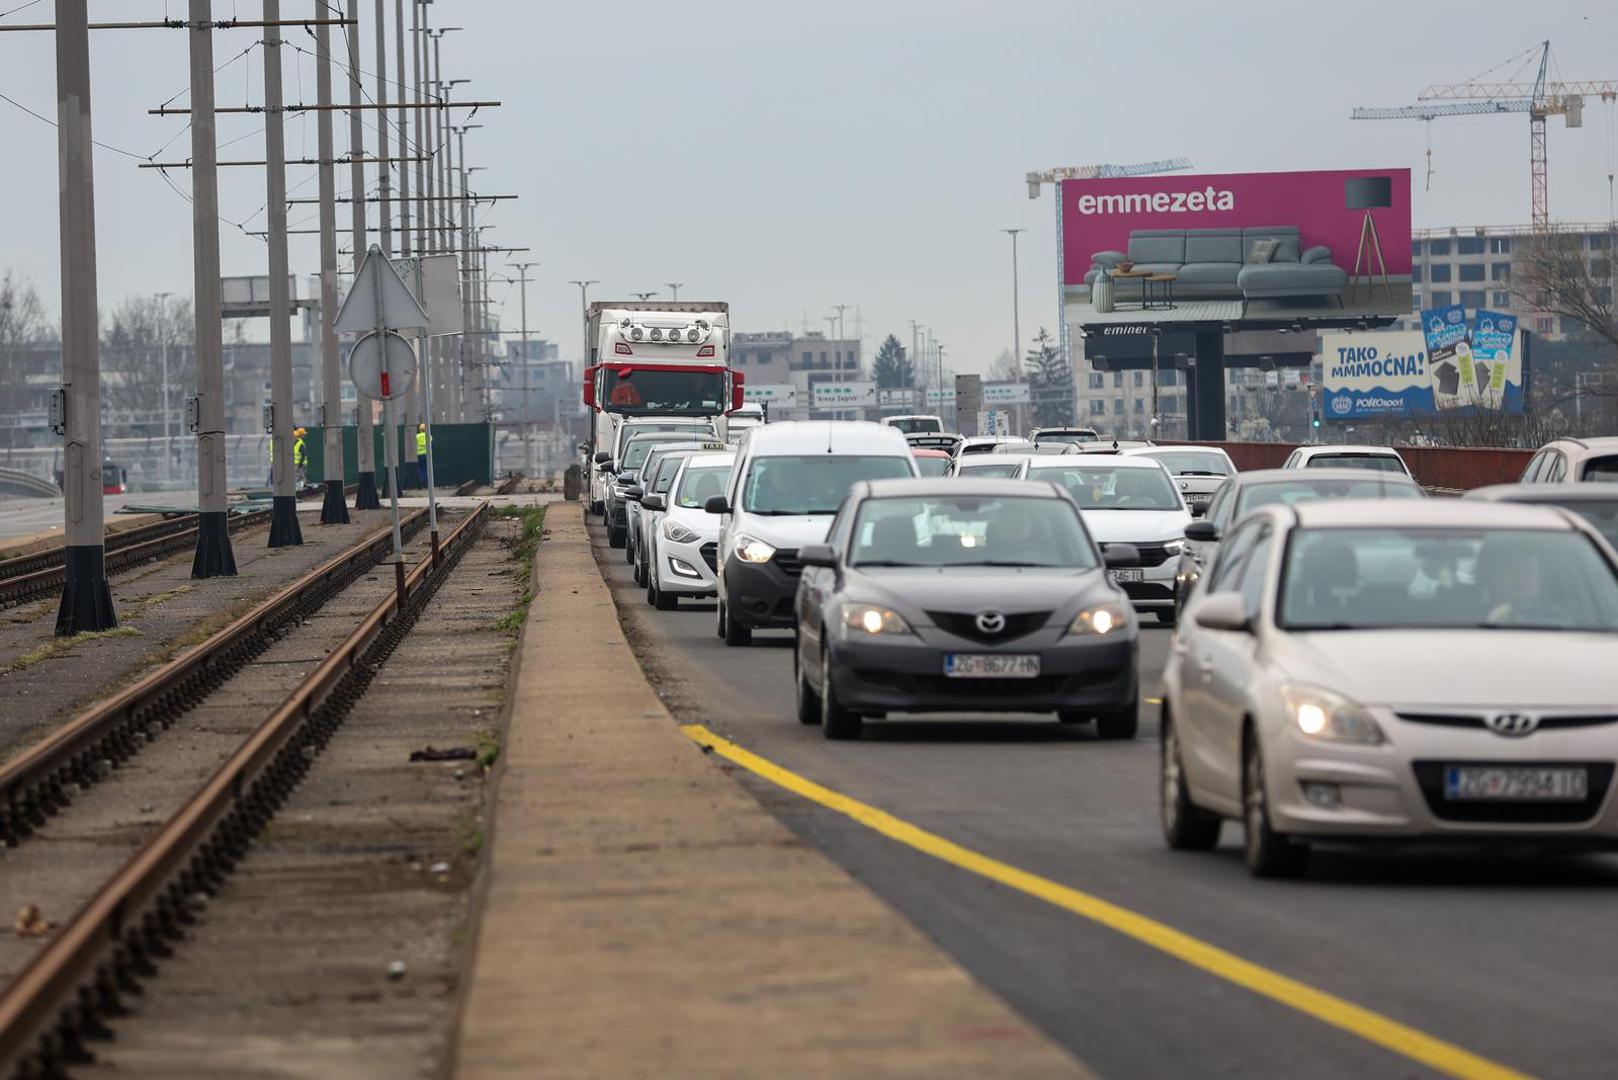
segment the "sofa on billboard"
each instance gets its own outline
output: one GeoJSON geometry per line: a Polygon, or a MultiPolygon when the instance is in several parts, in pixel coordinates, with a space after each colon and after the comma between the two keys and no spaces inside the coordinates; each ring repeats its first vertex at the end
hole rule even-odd
{"type": "Polygon", "coordinates": [[[1335,299],[1341,308],[1349,273],[1332,262],[1328,246],[1301,247],[1300,230],[1294,226],[1269,226],[1265,227],[1189,229],[1141,229],[1130,231],[1126,252],[1104,251],[1095,253],[1084,281],[1091,287],[1101,275],[1129,262],[1134,270],[1176,275],[1175,297],[1210,299],[1252,299],[1326,296],[1335,299]]]}

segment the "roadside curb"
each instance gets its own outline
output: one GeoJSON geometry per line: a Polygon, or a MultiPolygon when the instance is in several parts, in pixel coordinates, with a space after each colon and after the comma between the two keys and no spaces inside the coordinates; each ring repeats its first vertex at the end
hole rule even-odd
{"type": "Polygon", "coordinates": [[[525,625],[507,740],[493,801],[487,882],[458,1038],[458,1076],[475,1079],[540,1076],[1085,1076],[1086,1072],[846,873],[800,841],[681,733],[643,675],[619,624],[611,593],[596,566],[582,514],[552,513],[535,565],[536,598],[525,625]]]}

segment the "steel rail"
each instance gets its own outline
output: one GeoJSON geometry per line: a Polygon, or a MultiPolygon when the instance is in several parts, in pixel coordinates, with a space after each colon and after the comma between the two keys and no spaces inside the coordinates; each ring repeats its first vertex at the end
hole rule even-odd
{"type": "Polygon", "coordinates": [[[508,495],[514,492],[519,484],[521,479],[520,474],[512,474],[501,480],[495,489],[495,495],[508,495]]]}
{"type": "Polygon", "coordinates": [[[153,959],[167,957],[192,915],[193,896],[213,890],[246,852],[249,842],[294,788],[345,713],[363,693],[374,673],[486,522],[488,503],[483,503],[445,538],[442,565],[427,555],[406,574],[407,604],[389,594],[246,738],[240,746],[166,822],[74,915],[0,994],[0,1063],[19,1079],[59,1075],[67,1066],[94,1060],[83,1040],[111,1036],[103,1018],[122,1014],[121,993],[139,993],[137,978],[155,973],[153,959]]]}
{"type": "MultiPolygon", "coordinates": [[[[194,528],[196,524],[196,513],[186,512],[133,528],[107,533],[104,546],[108,553],[153,539],[168,536],[194,528]]],[[[0,560],[0,581],[64,564],[64,548],[59,544],[38,551],[0,560]]]]}
{"type": "MultiPolygon", "coordinates": [[[[360,571],[376,564],[392,548],[389,530],[380,529],[365,542],[329,560],[290,583],[185,654],[165,664],[127,688],[99,702],[0,765],[0,846],[14,846],[70,801],[72,787],[84,788],[100,779],[109,769],[133,756],[147,737],[146,728],[165,714],[193,705],[259,651],[255,646],[289,618],[322,602],[360,571]]],[[[404,524],[417,531],[426,521],[425,509],[411,513],[404,524]]]]}

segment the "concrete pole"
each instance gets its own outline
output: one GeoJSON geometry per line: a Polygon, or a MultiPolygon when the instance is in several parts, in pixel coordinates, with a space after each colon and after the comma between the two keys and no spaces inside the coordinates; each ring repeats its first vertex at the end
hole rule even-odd
{"type": "Polygon", "coordinates": [[[459,247],[462,251],[460,259],[463,300],[463,333],[461,339],[459,385],[460,411],[459,416],[460,422],[468,422],[468,372],[473,354],[474,336],[478,328],[475,311],[476,282],[473,262],[470,206],[464,148],[464,129],[457,133],[457,157],[459,172],[461,217],[459,247]]]}
{"type": "Polygon", "coordinates": [[[520,420],[524,451],[525,475],[533,477],[535,469],[531,433],[531,418],[529,340],[526,300],[526,287],[529,282],[528,271],[538,264],[533,262],[513,264],[519,273],[521,333],[521,407],[520,420]]]}
{"type": "Polygon", "coordinates": [[[63,383],[64,409],[65,583],[54,632],[62,636],[115,628],[117,620],[105,574],[98,310],[97,299],[88,24],[86,0],[56,0],[56,52],[58,111],[63,383]]]}
{"type": "Polygon", "coordinates": [[[272,515],[267,546],[274,548],[303,544],[296,503],[291,339],[289,317],[286,180],[283,112],[283,88],[280,19],[280,0],[263,0],[264,37],[263,48],[267,228],[269,277],[271,394],[272,515]]]}
{"type": "MultiPolygon", "coordinates": [[[[386,160],[390,155],[390,145],[387,109],[377,109],[376,114],[377,120],[379,203],[379,241],[384,254],[391,258],[393,254],[391,215],[391,172],[386,160]]],[[[389,100],[389,90],[387,82],[387,48],[385,18],[386,0],[375,0],[376,105],[385,105],[389,100]]]]}
{"type": "MultiPolygon", "coordinates": [[[[413,155],[408,149],[411,144],[408,134],[405,104],[410,98],[406,91],[408,74],[405,64],[404,53],[406,29],[403,7],[405,0],[395,0],[395,79],[391,91],[398,106],[395,111],[399,157],[403,158],[419,154],[419,145],[413,155]]],[[[412,254],[410,163],[401,161],[399,165],[399,250],[404,257],[412,254]]],[[[425,358],[418,348],[418,378],[401,402],[399,421],[402,428],[412,431],[419,411],[420,387],[425,375],[425,358]]]]}
{"type": "MultiPolygon", "coordinates": [[[[350,145],[352,249],[356,275],[367,250],[364,158],[365,148],[362,115],[363,93],[358,26],[360,13],[358,0],[349,0],[348,16],[354,23],[347,32],[350,103],[355,107],[350,110],[350,145]]],[[[358,483],[354,509],[381,509],[376,483],[374,441],[371,402],[361,398],[358,407],[357,439],[358,483]]]]}
{"type": "MultiPolygon", "coordinates": [[[[345,479],[339,347],[334,325],[338,307],[338,247],[336,235],[334,130],[332,110],[322,108],[317,115],[318,145],[319,224],[321,312],[323,466],[324,492],[320,524],[347,524],[350,519],[344,493],[345,479]]],[[[317,91],[319,104],[326,107],[333,100],[329,25],[316,26],[317,52],[317,91]]],[[[323,0],[320,6],[322,17],[341,13],[323,0]]]]}
{"type": "MultiPolygon", "coordinates": [[[[1024,229],[1016,228],[1001,229],[1011,237],[1013,293],[1013,315],[1014,333],[1012,359],[1017,376],[1018,385],[1023,382],[1020,347],[1020,314],[1017,245],[1017,236],[1024,229]]],[[[1017,434],[1023,434],[1026,430],[1026,421],[1023,404],[1019,402],[1016,407],[1018,425],[1017,434]]]]}
{"type": "MultiPolygon", "coordinates": [[[[417,350],[421,369],[419,377],[421,407],[419,421],[424,426],[427,440],[426,480],[431,548],[435,564],[439,558],[439,534],[433,462],[434,386],[438,366],[434,361],[437,340],[426,336],[426,331],[417,331],[417,350]]],[[[427,57],[421,0],[412,0],[412,95],[417,106],[424,104],[423,69],[427,57]]],[[[417,246],[419,255],[425,257],[431,249],[428,213],[430,193],[428,186],[432,170],[428,169],[425,162],[419,160],[415,163],[418,204],[416,218],[418,233],[417,246]]],[[[415,141],[417,158],[426,155],[427,109],[418,107],[415,111],[415,141]]],[[[418,294],[420,290],[420,265],[418,261],[418,294]]]]}
{"type": "Polygon", "coordinates": [[[227,487],[221,299],[212,14],[210,0],[189,0],[189,39],[192,146],[195,317],[198,414],[197,447],[199,505],[198,539],[192,570],[194,579],[237,574],[227,523],[227,487]]]}

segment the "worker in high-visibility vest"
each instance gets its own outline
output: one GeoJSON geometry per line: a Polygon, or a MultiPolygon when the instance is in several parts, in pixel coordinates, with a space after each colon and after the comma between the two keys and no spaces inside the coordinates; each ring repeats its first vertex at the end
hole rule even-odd
{"type": "Polygon", "coordinates": [[[415,436],[416,452],[416,461],[420,486],[426,488],[428,484],[428,437],[426,424],[423,422],[418,424],[418,428],[415,436]]]}
{"type": "Polygon", "coordinates": [[[294,430],[293,459],[297,486],[301,488],[307,484],[307,475],[308,457],[305,439],[307,432],[305,428],[299,427],[294,430]]]}

